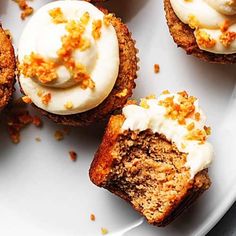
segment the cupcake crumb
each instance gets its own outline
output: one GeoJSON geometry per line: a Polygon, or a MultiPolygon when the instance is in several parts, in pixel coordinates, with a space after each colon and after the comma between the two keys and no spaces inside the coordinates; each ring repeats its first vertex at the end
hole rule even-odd
{"type": "Polygon", "coordinates": [[[75,162],[77,159],[77,153],[74,151],[69,151],[70,159],[75,162]]]}
{"type": "Polygon", "coordinates": [[[34,9],[30,6],[27,4],[26,0],[14,0],[18,5],[21,10],[22,10],[21,17],[22,20],[26,20],[24,19],[29,16],[33,13],[34,9]]]}
{"type": "Polygon", "coordinates": [[[159,64],[154,64],[154,73],[156,73],[156,74],[160,72],[160,68],[159,64]]]}
{"type": "Polygon", "coordinates": [[[92,213],[90,216],[90,220],[93,221],[97,220],[96,219],[96,216],[92,213]]]}
{"type": "Polygon", "coordinates": [[[107,235],[108,234],[108,230],[106,228],[102,227],[101,230],[102,235],[107,235]]]}
{"type": "Polygon", "coordinates": [[[54,136],[55,140],[60,141],[64,139],[64,133],[60,130],[56,130],[54,134],[54,136]]]}

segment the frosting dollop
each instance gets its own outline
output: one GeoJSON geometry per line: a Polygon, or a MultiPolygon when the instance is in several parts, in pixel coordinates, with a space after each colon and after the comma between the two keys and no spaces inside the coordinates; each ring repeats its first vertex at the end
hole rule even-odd
{"type": "Polygon", "coordinates": [[[19,67],[20,71],[19,80],[23,91],[32,101],[36,106],[49,112],[60,115],[69,115],[84,112],[94,108],[103,102],[110,93],[113,88],[117,78],[119,70],[119,45],[116,32],[109,20],[111,16],[106,15],[90,3],[82,1],[57,1],[48,4],[39,9],[30,20],[26,26],[21,36],[18,51],[19,67]]]}
{"type": "Polygon", "coordinates": [[[156,98],[152,98],[143,99],[140,105],[128,105],[123,108],[123,115],[126,117],[121,130],[137,130],[142,131],[150,129],[155,133],[163,134],[168,140],[175,144],[179,151],[187,154],[186,167],[190,168],[191,179],[200,171],[208,167],[212,161],[213,155],[213,149],[211,144],[207,142],[207,138],[210,133],[210,129],[206,125],[206,117],[205,115],[199,106],[199,101],[193,97],[189,96],[185,93],[173,93],[175,94],[166,93],[156,98]]]}
{"type": "Polygon", "coordinates": [[[236,0],[174,0],[170,0],[173,9],[178,18],[184,23],[188,25],[195,30],[194,33],[197,43],[200,49],[217,54],[231,54],[236,53],[236,0]]]}

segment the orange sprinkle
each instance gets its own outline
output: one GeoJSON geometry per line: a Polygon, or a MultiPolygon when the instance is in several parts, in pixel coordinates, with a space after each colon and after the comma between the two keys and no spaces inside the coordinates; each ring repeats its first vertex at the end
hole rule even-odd
{"type": "Polygon", "coordinates": [[[160,68],[159,64],[154,64],[154,71],[156,74],[160,72],[160,68]]]}
{"type": "Polygon", "coordinates": [[[42,96],[42,103],[47,106],[51,100],[51,93],[48,93],[42,96]]]}
{"type": "Polygon", "coordinates": [[[92,35],[95,40],[97,40],[101,37],[101,33],[102,21],[100,20],[94,20],[92,24],[92,35]]]}
{"type": "Polygon", "coordinates": [[[75,151],[71,151],[69,152],[70,158],[71,160],[75,162],[77,159],[77,153],[75,151]]]}
{"type": "Polygon", "coordinates": [[[54,138],[58,141],[60,141],[64,139],[64,135],[62,131],[58,130],[56,130],[54,134],[54,138]]]}
{"type": "Polygon", "coordinates": [[[95,215],[93,214],[90,215],[90,220],[93,221],[97,220],[96,219],[95,215]]]}
{"type": "Polygon", "coordinates": [[[23,96],[22,98],[23,102],[25,102],[27,104],[31,104],[32,102],[31,98],[28,96],[23,96]]]}
{"type": "Polygon", "coordinates": [[[54,24],[59,24],[68,22],[67,21],[67,20],[64,15],[61,9],[62,8],[57,7],[59,8],[56,8],[49,10],[49,14],[51,17],[54,24]]]}

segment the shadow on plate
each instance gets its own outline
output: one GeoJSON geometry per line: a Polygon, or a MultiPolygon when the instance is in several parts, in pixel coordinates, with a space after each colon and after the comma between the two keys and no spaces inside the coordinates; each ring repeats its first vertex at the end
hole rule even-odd
{"type": "Polygon", "coordinates": [[[110,12],[115,13],[117,17],[121,17],[124,22],[127,22],[133,18],[140,10],[142,8],[151,0],[128,0],[130,1],[124,0],[111,0],[106,3],[103,4],[103,6],[107,8],[110,12]]]}

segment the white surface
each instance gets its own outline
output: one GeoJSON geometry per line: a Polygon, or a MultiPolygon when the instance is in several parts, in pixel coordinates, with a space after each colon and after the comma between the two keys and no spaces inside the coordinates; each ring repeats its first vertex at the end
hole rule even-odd
{"type": "MultiPolygon", "coordinates": [[[[120,232],[124,232],[141,222],[140,217],[126,203],[104,190],[98,188],[89,182],[88,169],[94,153],[101,139],[104,125],[83,129],[73,129],[72,133],[60,142],[54,141],[53,134],[58,127],[46,120],[42,130],[31,127],[23,132],[22,142],[18,145],[12,145],[1,128],[0,137],[0,235],[9,236],[21,235],[28,236],[88,236],[101,235],[100,228],[105,226],[112,235],[120,236],[120,232]],[[67,158],[69,149],[75,149],[78,153],[78,160],[75,164],[67,158]],[[90,213],[95,213],[97,218],[94,223],[89,220],[90,213]],[[38,143],[33,139],[38,136],[42,137],[42,142],[38,143]]],[[[107,5],[127,22],[137,41],[137,46],[140,50],[141,68],[134,97],[141,97],[153,93],[160,93],[163,89],[179,90],[186,89],[192,94],[200,98],[202,107],[207,112],[209,124],[212,124],[213,132],[211,140],[215,148],[215,160],[210,171],[213,184],[211,188],[190,210],[169,226],[163,229],[150,226],[145,223],[125,234],[125,236],[165,236],[204,235],[219,219],[236,199],[236,163],[235,154],[236,140],[235,136],[236,126],[235,122],[236,112],[235,66],[228,66],[210,65],[185,54],[181,49],[177,49],[170,36],[165,22],[163,8],[160,0],[111,0],[107,5]],[[161,74],[153,74],[153,63],[159,63],[161,67],[161,74]]],[[[0,13],[4,26],[11,29],[16,42],[24,24],[19,19],[19,12],[16,5],[9,0],[0,2],[0,13]]],[[[35,0],[34,5],[39,6],[49,1],[35,0]]]]}

